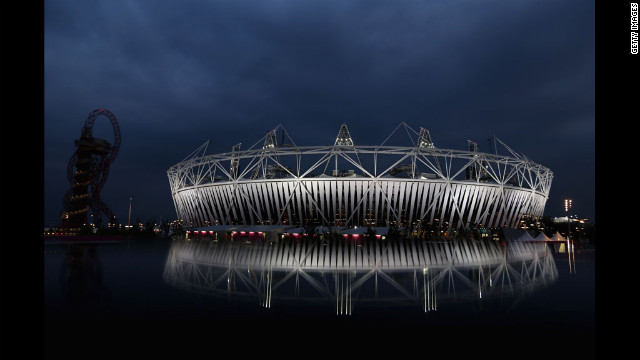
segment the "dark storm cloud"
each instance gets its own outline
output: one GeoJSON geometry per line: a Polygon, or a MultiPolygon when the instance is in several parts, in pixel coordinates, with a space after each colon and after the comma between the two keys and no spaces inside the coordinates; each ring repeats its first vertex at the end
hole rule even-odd
{"type": "MultiPolygon", "coordinates": [[[[104,188],[105,202],[124,219],[130,195],[135,197],[140,218],[175,217],[165,170],[209,139],[211,152],[229,151],[236,142],[250,147],[270,129],[282,123],[298,144],[320,144],[332,142],[342,121],[347,123],[358,144],[379,144],[402,120],[415,128],[429,128],[437,146],[461,149],[469,138],[483,145],[492,134],[556,173],[547,212],[556,215],[568,185],[588,203],[585,216],[593,217],[594,69],[594,4],[582,1],[226,1],[91,1],[79,2],[48,0],[45,4],[45,223],[55,222],[61,208],[62,195],[67,191],[66,164],[74,149],[73,145],[88,114],[95,108],[106,107],[119,118],[123,144],[104,188]],[[589,179],[584,190],[571,179],[589,179]]],[[[94,130],[109,140],[112,136],[108,124],[94,130]]]]}

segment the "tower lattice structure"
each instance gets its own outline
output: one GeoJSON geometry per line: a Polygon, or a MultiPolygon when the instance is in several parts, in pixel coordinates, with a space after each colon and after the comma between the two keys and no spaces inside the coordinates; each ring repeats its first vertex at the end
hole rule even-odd
{"type": "Polygon", "coordinates": [[[120,147],[121,137],[117,119],[109,110],[97,109],[90,113],[82,129],[80,139],[75,140],[76,150],[68,162],[67,175],[71,188],[63,197],[64,211],[61,221],[61,228],[74,232],[78,231],[85,225],[90,214],[94,217],[93,221],[97,227],[101,227],[103,214],[107,217],[108,221],[115,224],[117,220],[114,214],[101,199],[100,193],[106,182],[111,164],[117,156],[120,147]],[[93,127],[97,118],[102,115],[108,118],[113,128],[115,137],[113,145],[106,140],[93,137],[93,127]]]}

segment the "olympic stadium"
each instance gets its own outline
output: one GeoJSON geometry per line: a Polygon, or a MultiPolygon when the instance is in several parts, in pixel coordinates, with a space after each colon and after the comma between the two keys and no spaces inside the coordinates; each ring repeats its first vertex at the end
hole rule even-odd
{"type": "Polygon", "coordinates": [[[335,139],[327,145],[313,146],[299,146],[281,124],[269,131],[252,146],[243,151],[241,143],[235,144],[230,152],[207,155],[207,141],[182,161],[170,167],[167,172],[171,192],[178,218],[188,227],[210,231],[235,230],[264,234],[265,230],[278,228],[282,233],[289,229],[329,228],[344,231],[377,229],[379,235],[391,227],[415,232],[430,227],[458,230],[475,226],[516,228],[523,217],[540,218],[543,214],[553,178],[552,171],[515,151],[494,136],[490,141],[491,152],[479,152],[477,142],[467,140],[465,150],[443,149],[436,147],[428,130],[423,128],[416,130],[401,122],[380,145],[361,145],[353,139],[346,124],[342,124],[335,139]],[[405,145],[390,145],[390,138],[396,142],[400,136],[405,145]]]}

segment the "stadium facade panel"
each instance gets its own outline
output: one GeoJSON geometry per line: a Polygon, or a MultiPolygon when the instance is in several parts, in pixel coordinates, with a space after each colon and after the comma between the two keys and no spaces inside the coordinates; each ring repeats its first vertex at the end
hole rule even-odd
{"type": "Polygon", "coordinates": [[[548,197],[553,174],[549,169],[533,162],[494,138],[495,153],[481,153],[474,142],[468,142],[468,150],[439,149],[434,146],[427,130],[422,128],[418,133],[402,122],[392,134],[402,127],[416,138],[410,137],[411,146],[355,146],[347,127],[343,123],[333,146],[296,146],[281,125],[269,132],[250,149],[241,151],[238,143],[231,152],[205,156],[207,142],[188,157],[168,170],[171,191],[178,218],[195,227],[218,225],[265,225],[365,227],[396,226],[410,228],[435,226],[443,228],[461,228],[473,225],[516,227],[523,215],[541,217],[548,197]],[[497,155],[498,144],[510,155],[497,155]],[[276,134],[289,137],[278,145],[276,134]]]}

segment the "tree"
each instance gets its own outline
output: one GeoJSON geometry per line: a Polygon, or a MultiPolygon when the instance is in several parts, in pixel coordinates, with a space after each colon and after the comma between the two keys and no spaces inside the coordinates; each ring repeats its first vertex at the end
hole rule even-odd
{"type": "Polygon", "coordinates": [[[82,226],[79,233],[81,235],[94,235],[93,228],[91,225],[86,224],[82,226]]]}
{"type": "Polygon", "coordinates": [[[169,221],[165,219],[166,220],[163,220],[160,226],[161,234],[164,236],[168,236],[169,233],[171,228],[169,221]]]}

